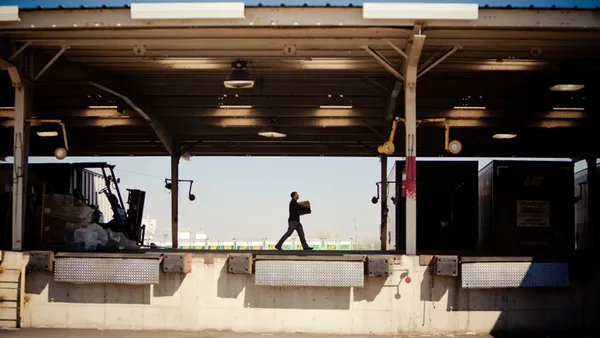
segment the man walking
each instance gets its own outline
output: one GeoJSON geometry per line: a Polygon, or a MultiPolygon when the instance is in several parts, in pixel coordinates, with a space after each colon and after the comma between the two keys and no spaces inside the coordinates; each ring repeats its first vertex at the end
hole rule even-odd
{"type": "Polygon", "coordinates": [[[307,244],[305,237],[302,224],[300,222],[300,214],[304,214],[310,212],[309,208],[301,205],[298,203],[299,195],[297,192],[292,192],[289,207],[288,229],[276,245],[275,248],[278,250],[282,250],[282,246],[285,241],[291,236],[294,230],[298,233],[302,246],[304,250],[312,250],[314,249],[307,244]]]}

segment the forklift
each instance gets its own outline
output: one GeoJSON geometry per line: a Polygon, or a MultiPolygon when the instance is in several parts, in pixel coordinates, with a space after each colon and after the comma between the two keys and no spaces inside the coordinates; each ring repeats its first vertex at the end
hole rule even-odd
{"type": "Polygon", "coordinates": [[[107,198],[111,206],[113,213],[113,217],[109,222],[105,223],[101,222],[103,216],[96,206],[98,224],[107,229],[125,234],[127,238],[134,241],[139,245],[143,245],[145,233],[145,225],[142,224],[143,212],[146,192],[138,189],[127,189],[128,193],[127,203],[129,208],[125,208],[119,187],[120,179],[115,178],[114,169],[114,165],[108,165],[100,168],[104,177],[105,187],[98,192],[98,194],[104,194],[107,198]],[[108,169],[111,173],[106,173],[108,169]]]}
{"type": "MultiPolygon", "coordinates": [[[[135,189],[128,190],[127,209],[121,195],[119,184],[120,180],[115,177],[114,170],[115,166],[101,162],[99,163],[35,163],[29,164],[28,176],[28,190],[26,208],[25,247],[32,250],[36,250],[44,248],[61,248],[64,242],[63,235],[65,229],[64,222],[53,220],[52,216],[44,211],[48,207],[43,204],[47,196],[55,194],[72,196],[94,210],[91,222],[99,225],[114,232],[120,233],[138,245],[143,245],[145,233],[145,226],[141,224],[145,200],[145,191],[135,189]],[[106,195],[114,216],[109,220],[105,220],[101,208],[99,199],[100,195],[106,195]]],[[[0,166],[0,220],[0,249],[10,249],[11,244],[10,240],[12,231],[12,194],[10,190],[12,181],[12,164],[3,162],[0,166]]],[[[105,202],[104,208],[108,208],[105,202]]]]}

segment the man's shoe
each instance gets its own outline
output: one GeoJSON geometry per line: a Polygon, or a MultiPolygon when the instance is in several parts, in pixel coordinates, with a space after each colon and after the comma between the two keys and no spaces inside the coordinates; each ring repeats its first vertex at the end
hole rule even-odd
{"type": "Polygon", "coordinates": [[[306,247],[308,248],[304,248],[304,250],[313,250],[313,248],[311,247],[306,247]]]}
{"type": "Polygon", "coordinates": [[[275,246],[275,249],[280,251],[283,249],[281,247],[275,246]]]}

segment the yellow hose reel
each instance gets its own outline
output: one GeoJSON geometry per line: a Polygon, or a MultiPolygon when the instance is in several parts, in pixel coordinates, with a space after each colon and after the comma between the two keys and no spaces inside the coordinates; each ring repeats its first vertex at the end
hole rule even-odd
{"type": "MultiPolygon", "coordinates": [[[[68,154],[68,148],[69,150],[65,124],[60,120],[35,119],[29,119],[27,120],[31,125],[42,124],[59,124],[61,127],[64,145],[64,147],[59,147],[54,150],[54,155],[56,159],[61,160],[65,159],[68,154]]],[[[57,136],[56,132],[52,132],[55,134],[47,136],[57,136]]]]}
{"type": "Polygon", "coordinates": [[[378,149],[377,149],[380,154],[389,155],[393,154],[395,150],[394,142],[394,138],[398,122],[400,121],[400,118],[396,117],[393,122],[390,134],[388,141],[384,142],[382,145],[378,146],[378,149]]]}
{"type": "MultiPolygon", "coordinates": [[[[434,119],[417,120],[417,125],[423,122],[431,122],[429,123],[444,122],[445,124],[445,150],[454,155],[459,154],[462,150],[462,144],[459,140],[454,140],[450,141],[450,125],[446,119],[442,118],[437,118],[434,119]]],[[[385,155],[390,155],[395,152],[394,139],[398,122],[406,120],[396,117],[393,122],[390,134],[389,139],[377,148],[379,153],[385,155]]]]}

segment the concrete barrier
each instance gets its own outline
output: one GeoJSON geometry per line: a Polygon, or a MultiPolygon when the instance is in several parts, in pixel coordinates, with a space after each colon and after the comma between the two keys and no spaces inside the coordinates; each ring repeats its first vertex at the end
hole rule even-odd
{"type": "Polygon", "coordinates": [[[241,332],[305,332],[309,333],[388,334],[403,332],[443,333],[458,332],[484,332],[526,330],[581,330],[595,322],[597,315],[596,303],[586,288],[594,283],[573,280],[571,288],[554,289],[468,290],[460,288],[459,278],[432,276],[431,267],[420,266],[418,257],[402,256],[392,268],[392,275],[387,278],[365,278],[364,288],[339,288],[263,287],[254,285],[254,275],[235,275],[226,273],[226,255],[214,254],[194,254],[191,274],[161,274],[160,284],[152,286],[96,285],[59,284],[54,282],[52,273],[30,271],[27,275],[22,322],[22,327],[146,330],[231,330],[241,332]],[[407,272],[412,282],[407,283],[407,272]]]}

